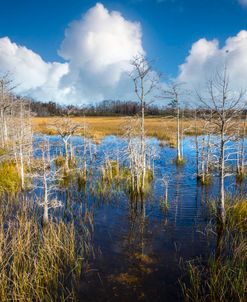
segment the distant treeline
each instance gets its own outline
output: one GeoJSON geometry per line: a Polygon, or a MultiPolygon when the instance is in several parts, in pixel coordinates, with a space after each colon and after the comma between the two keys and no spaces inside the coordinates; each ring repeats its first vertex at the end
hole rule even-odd
{"type": "MultiPolygon", "coordinates": [[[[80,106],[68,105],[60,105],[54,102],[44,102],[29,100],[30,108],[35,115],[39,117],[62,116],[70,114],[70,115],[77,116],[132,116],[140,113],[140,107],[139,103],[132,101],[120,101],[108,100],[100,102],[96,104],[89,104],[80,106]]],[[[177,113],[175,108],[169,105],[164,106],[160,106],[153,104],[146,106],[146,115],[151,116],[176,116],[177,113]]],[[[195,109],[186,107],[181,109],[180,116],[188,118],[195,118],[195,109]]],[[[201,117],[206,114],[208,115],[210,113],[208,109],[202,108],[196,108],[197,116],[201,117]]],[[[243,112],[242,118],[246,117],[247,112],[245,109],[243,112]]]]}
{"type": "MultiPolygon", "coordinates": [[[[44,103],[39,101],[35,101],[31,100],[30,103],[31,111],[39,117],[44,117],[65,115],[69,113],[74,116],[84,116],[82,115],[91,116],[129,116],[138,114],[140,111],[140,106],[137,102],[131,101],[108,100],[100,102],[96,104],[91,104],[79,106],[67,105],[68,106],[63,105],[63,106],[53,102],[44,103]]],[[[165,115],[174,115],[174,108],[167,106],[160,106],[153,104],[146,106],[146,115],[154,116],[165,115]]],[[[191,111],[185,108],[184,113],[185,115],[191,114],[191,111]]]]}

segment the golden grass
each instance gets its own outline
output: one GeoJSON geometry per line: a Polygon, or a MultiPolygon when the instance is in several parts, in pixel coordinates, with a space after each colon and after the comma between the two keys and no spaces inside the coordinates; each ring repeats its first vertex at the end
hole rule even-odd
{"type": "Polygon", "coordinates": [[[77,244],[76,233],[73,222],[66,224],[62,221],[55,223],[51,223],[43,230],[39,223],[39,219],[36,213],[32,211],[31,206],[26,203],[15,207],[10,204],[5,205],[2,203],[0,207],[0,301],[23,301],[27,302],[38,301],[76,301],[76,289],[79,281],[85,254],[82,244],[77,244]]]}
{"type": "Polygon", "coordinates": [[[16,165],[14,162],[5,161],[0,164],[0,195],[4,194],[2,193],[7,193],[12,194],[17,193],[20,189],[20,177],[18,173],[16,165]]]}
{"type": "MultiPolygon", "coordinates": [[[[124,127],[128,122],[128,117],[75,117],[72,118],[73,122],[80,123],[83,127],[84,121],[88,126],[88,135],[96,139],[100,139],[107,135],[124,135],[124,127]]],[[[156,137],[161,140],[166,140],[170,142],[173,146],[176,145],[176,121],[175,119],[160,117],[145,117],[145,123],[146,135],[152,137],[156,137]]],[[[56,117],[34,117],[32,120],[32,124],[35,132],[39,132],[47,134],[56,134],[52,126],[58,118],[56,117]]],[[[188,129],[185,131],[185,135],[191,135],[195,134],[194,121],[186,119],[182,121],[182,125],[184,129],[188,129]]],[[[202,127],[202,121],[198,123],[198,128],[202,127]]]]}

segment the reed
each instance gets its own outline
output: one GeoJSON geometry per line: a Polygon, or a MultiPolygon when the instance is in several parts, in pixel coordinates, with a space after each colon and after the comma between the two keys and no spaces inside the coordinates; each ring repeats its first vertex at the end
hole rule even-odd
{"type": "Polygon", "coordinates": [[[5,161],[0,164],[0,194],[7,193],[12,195],[13,194],[17,193],[21,188],[21,180],[15,163],[11,161],[5,161]]]}
{"type": "Polygon", "coordinates": [[[211,256],[208,262],[204,264],[199,261],[191,261],[186,264],[185,267],[188,277],[188,282],[181,283],[185,301],[220,302],[237,301],[242,302],[246,301],[247,287],[247,215],[247,200],[228,200],[228,203],[226,207],[226,216],[227,214],[226,225],[223,227],[218,225],[216,229],[213,230],[216,235],[216,247],[215,251],[211,256]]]}
{"type": "Polygon", "coordinates": [[[76,289],[82,272],[82,268],[86,254],[86,238],[79,240],[82,236],[76,235],[76,230],[73,222],[66,224],[61,221],[52,222],[44,228],[41,227],[38,212],[27,203],[17,206],[7,205],[2,203],[0,210],[0,301],[65,301],[76,301],[77,297],[76,289]]]}

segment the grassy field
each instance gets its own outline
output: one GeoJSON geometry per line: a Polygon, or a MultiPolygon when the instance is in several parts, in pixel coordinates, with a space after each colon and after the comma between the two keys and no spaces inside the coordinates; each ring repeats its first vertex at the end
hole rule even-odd
{"type": "MultiPolygon", "coordinates": [[[[100,139],[107,135],[124,135],[124,128],[128,123],[128,117],[76,117],[72,121],[83,125],[85,122],[88,126],[88,135],[96,139],[100,139]]],[[[176,138],[176,121],[175,119],[160,117],[146,117],[145,122],[146,135],[149,136],[156,137],[161,140],[168,140],[171,144],[175,144],[176,138]]],[[[58,118],[54,117],[46,117],[48,118],[40,117],[36,117],[32,119],[34,131],[49,134],[56,134],[54,128],[52,127],[58,118]]],[[[182,120],[182,126],[185,131],[184,135],[192,135],[195,133],[194,124],[194,120],[182,120]]],[[[202,125],[202,121],[197,124],[202,125]]]]}

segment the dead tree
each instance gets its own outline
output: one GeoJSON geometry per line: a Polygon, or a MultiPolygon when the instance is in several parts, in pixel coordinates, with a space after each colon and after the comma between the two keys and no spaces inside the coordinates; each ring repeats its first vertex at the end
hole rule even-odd
{"type": "Polygon", "coordinates": [[[181,143],[183,132],[181,125],[181,97],[183,93],[183,89],[182,89],[184,84],[179,82],[171,82],[168,86],[168,88],[164,90],[161,97],[169,101],[169,105],[175,110],[176,114],[176,128],[177,126],[176,133],[176,145],[177,151],[176,162],[178,165],[183,163],[184,159],[183,158],[181,143]]]}
{"type": "Polygon", "coordinates": [[[11,121],[12,124],[11,129],[11,140],[12,148],[16,163],[17,168],[19,172],[21,180],[21,187],[23,191],[25,188],[25,174],[26,176],[25,170],[30,164],[31,159],[32,155],[33,139],[33,135],[31,121],[31,113],[30,108],[28,103],[23,100],[15,101],[15,106],[11,121]]]}
{"type": "Polygon", "coordinates": [[[42,219],[43,227],[49,223],[49,210],[54,208],[61,207],[62,205],[61,201],[56,198],[51,198],[54,191],[58,189],[58,183],[60,179],[61,181],[62,176],[61,169],[57,169],[55,166],[55,162],[56,158],[51,156],[49,140],[45,140],[40,144],[39,149],[41,156],[35,163],[35,167],[34,172],[31,176],[35,179],[39,181],[37,187],[41,189],[43,193],[43,197],[39,204],[43,209],[43,214],[42,219]]]}
{"type": "Polygon", "coordinates": [[[72,118],[69,115],[58,119],[57,118],[52,127],[54,128],[61,138],[63,142],[64,148],[65,163],[64,166],[66,171],[70,170],[69,169],[69,163],[70,155],[73,151],[72,144],[69,144],[71,137],[75,134],[78,129],[79,131],[80,125],[77,123],[73,122],[72,118]]]}
{"type": "Polygon", "coordinates": [[[9,130],[10,132],[9,125],[10,127],[9,122],[11,117],[13,105],[13,101],[14,97],[11,91],[15,88],[12,86],[12,82],[8,74],[5,74],[0,80],[0,122],[1,128],[0,126],[1,132],[1,147],[5,149],[7,144],[10,140],[10,135],[9,130]]]}
{"type": "Polygon", "coordinates": [[[140,137],[140,141],[141,149],[140,147],[141,159],[141,170],[142,180],[141,187],[144,191],[145,182],[146,166],[146,161],[145,138],[145,110],[147,105],[154,101],[153,99],[155,91],[158,87],[160,76],[159,74],[153,71],[152,66],[152,62],[145,59],[144,55],[138,55],[131,60],[132,71],[130,74],[131,79],[133,80],[134,86],[134,90],[141,107],[141,121],[140,126],[141,132],[140,137]]]}
{"type": "Polygon", "coordinates": [[[219,153],[218,157],[219,179],[219,192],[218,213],[218,217],[224,225],[226,219],[225,206],[225,188],[224,186],[225,178],[228,174],[226,172],[226,162],[229,158],[229,154],[226,154],[226,149],[227,145],[230,141],[235,139],[237,126],[239,122],[238,118],[244,107],[245,103],[242,101],[245,93],[241,90],[236,93],[230,86],[230,81],[226,66],[222,72],[217,71],[212,79],[208,81],[205,97],[198,93],[199,101],[212,113],[207,117],[214,126],[215,131],[218,135],[219,139],[218,144],[219,153]]]}
{"type": "Polygon", "coordinates": [[[213,153],[213,149],[212,136],[213,130],[211,124],[210,118],[205,120],[203,124],[202,122],[200,127],[201,127],[200,131],[203,136],[199,137],[198,135],[198,131],[197,110],[195,112],[195,124],[194,128],[195,132],[195,139],[196,161],[196,174],[197,180],[199,180],[200,181],[202,185],[208,185],[211,179],[211,173],[210,175],[211,170],[213,153]]]}

